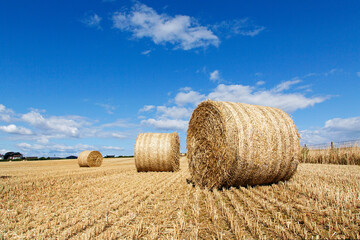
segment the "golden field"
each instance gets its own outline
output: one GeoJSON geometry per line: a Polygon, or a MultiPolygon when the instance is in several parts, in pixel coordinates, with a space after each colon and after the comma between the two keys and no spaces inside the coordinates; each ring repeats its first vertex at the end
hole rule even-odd
{"type": "Polygon", "coordinates": [[[133,159],[105,159],[101,168],[79,168],[75,160],[44,161],[30,162],[12,162],[0,163],[0,239],[119,239],[266,239],[345,238],[360,239],[360,166],[350,165],[300,164],[297,172],[289,182],[263,186],[235,188],[211,191],[203,190],[188,184],[186,180],[189,176],[186,157],[181,159],[181,170],[177,172],[159,172],[137,173],[133,159]]]}

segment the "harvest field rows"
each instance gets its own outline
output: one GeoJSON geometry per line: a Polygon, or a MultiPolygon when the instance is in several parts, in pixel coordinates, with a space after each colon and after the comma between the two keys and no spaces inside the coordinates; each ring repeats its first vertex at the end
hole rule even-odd
{"type": "Polygon", "coordinates": [[[301,164],[293,178],[289,182],[263,186],[235,188],[211,191],[199,189],[187,183],[186,179],[190,177],[186,158],[182,158],[179,172],[159,172],[137,173],[133,158],[127,159],[105,159],[101,168],[79,168],[75,160],[0,163],[0,239],[32,238],[41,239],[55,238],[60,239],[96,238],[101,239],[119,238],[174,239],[253,239],[276,238],[299,239],[316,237],[325,238],[360,238],[360,166],[313,164],[301,164]]]}

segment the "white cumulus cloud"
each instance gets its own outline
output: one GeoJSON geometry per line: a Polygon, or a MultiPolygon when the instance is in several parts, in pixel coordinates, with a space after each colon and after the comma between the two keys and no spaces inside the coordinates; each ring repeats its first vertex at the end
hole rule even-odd
{"type": "MultiPolygon", "coordinates": [[[[21,122],[30,126],[31,130],[25,127],[20,127],[13,124],[5,126],[0,126],[0,130],[7,133],[21,135],[25,138],[43,144],[49,143],[51,139],[87,138],[91,138],[95,137],[102,138],[116,138],[120,139],[129,138],[128,134],[119,131],[119,128],[130,128],[136,126],[127,122],[127,120],[119,119],[113,122],[103,124],[98,126],[94,125],[95,121],[90,121],[80,116],[47,116],[37,110],[33,110],[24,114],[14,114],[21,117],[14,119],[18,122],[21,122]]],[[[13,139],[18,139],[17,137],[13,136],[13,139]]]]}
{"type": "Polygon", "coordinates": [[[175,98],[175,103],[178,105],[183,106],[187,104],[191,104],[196,105],[202,101],[206,99],[206,96],[198,92],[191,90],[187,90],[189,91],[183,91],[177,94],[175,98]]]}
{"type": "Polygon", "coordinates": [[[353,117],[351,118],[344,118],[346,119],[341,118],[337,118],[331,119],[325,122],[325,128],[331,129],[335,131],[341,131],[346,132],[344,131],[352,132],[356,132],[360,133],[360,117],[353,117]]]}
{"type": "Polygon", "coordinates": [[[166,14],[159,14],[153,9],[143,4],[136,3],[132,8],[130,12],[125,12],[123,11],[114,13],[112,18],[113,20],[114,27],[123,31],[128,31],[132,33],[134,38],[151,38],[155,44],[164,44],[169,43],[175,45],[176,48],[187,50],[200,47],[206,47],[210,45],[218,46],[220,42],[219,38],[208,28],[200,25],[195,19],[189,16],[182,15],[170,16],[166,14]]]}
{"type": "Polygon", "coordinates": [[[55,132],[57,133],[67,135],[65,136],[75,137],[79,136],[79,129],[82,125],[83,123],[69,117],[62,117],[52,116],[48,118],[46,118],[36,111],[32,111],[30,112],[22,115],[21,119],[25,122],[43,131],[51,132],[55,132]]]}
{"type": "Polygon", "coordinates": [[[330,98],[326,96],[309,97],[302,93],[294,92],[291,88],[296,84],[300,83],[301,79],[294,79],[292,80],[283,82],[270,89],[258,89],[257,87],[263,83],[253,86],[237,84],[231,85],[220,84],[214,89],[207,94],[203,94],[188,87],[181,88],[175,98],[169,101],[175,103],[175,106],[165,106],[151,107],[151,109],[156,108],[155,116],[147,117],[148,119],[141,120],[141,124],[151,126],[157,129],[168,130],[186,130],[188,122],[196,105],[205,100],[210,99],[216,101],[223,101],[238,102],[275,107],[279,108],[287,112],[291,112],[313,106],[330,98]]]}
{"type": "Polygon", "coordinates": [[[9,124],[11,125],[4,126],[0,126],[0,130],[6,132],[6,133],[17,134],[24,135],[28,135],[32,134],[32,132],[31,130],[24,127],[19,127],[13,124],[9,124]]]}
{"type": "Polygon", "coordinates": [[[312,129],[308,129],[300,131],[300,134],[302,138],[302,142],[310,145],[313,144],[319,144],[328,143],[332,141],[334,142],[345,141],[349,140],[360,139],[360,115],[359,117],[343,118],[334,118],[326,121],[323,127],[319,128],[312,129]]]}
{"type": "Polygon", "coordinates": [[[52,116],[47,115],[45,110],[41,111],[34,109],[24,114],[16,113],[10,109],[6,108],[4,105],[0,104],[0,114],[7,115],[2,119],[10,123],[0,125],[0,132],[7,135],[9,140],[14,144],[20,141],[22,142],[15,146],[28,154],[40,156],[65,156],[68,154],[73,154],[78,151],[87,149],[122,150],[116,146],[112,149],[101,146],[83,145],[85,144],[63,145],[64,140],[67,142],[75,138],[77,142],[81,139],[91,139],[88,141],[92,142],[94,138],[113,139],[127,139],[133,135],[130,129],[140,125],[131,123],[124,119],[118,119],[113,122],[99,124],[97,120],[90,120],[84,117],[78,116],[52,116]],[[61,143],[56,143],[56,139],[62,139],[61,143]]]}
{"type": "Polygon", "coordinates": [[[280,92],[288,88],[282,84],[275,87],[275,91],[271,89],[269,90],[265,90],[257,91],[255,87],[244,85],[229,85],[219,84],[208,96],[209,99],[219,101],[225,101],[240,102],[252,104],[269,106],[276,107],[288,112],[292,112],[298,109],[303,109],[307,107],[313,106],[317,103],[320,103],[326,100],[329,97],[306,97],[305,95],[298,93],[286,93],[280,92]]]}

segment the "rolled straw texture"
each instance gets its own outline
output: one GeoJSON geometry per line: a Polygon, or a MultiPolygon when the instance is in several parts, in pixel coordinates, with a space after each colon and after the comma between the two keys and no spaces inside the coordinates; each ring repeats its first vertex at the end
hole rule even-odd
{"type": "Polygon", "coordinates": [[[135,152],[134,154],[136,167],[138,172],[157,171],[179,171],[180,146],[178,134],[175,132],[173,133],[142,133],[138,135],[135,144],[135,152]]]}
{"type": "Polygon", "coordinates": [[[214,188],[276,183],[290,179],[296,171],[300,155],[299,135],[293,120],[283,111],[277,108],[230,102],[208,101],[201,102],[193,112],[187,133],[187,156],[189,160],[189,169],[194,183],[203,187],[214,188]]]}
{"type": "Polygon", "coordinates": [[[78,163],[80,167],[100,167],[103,161],[103,157],[99,151],[84,151],[80,153],[78,157],[78,163]]]}

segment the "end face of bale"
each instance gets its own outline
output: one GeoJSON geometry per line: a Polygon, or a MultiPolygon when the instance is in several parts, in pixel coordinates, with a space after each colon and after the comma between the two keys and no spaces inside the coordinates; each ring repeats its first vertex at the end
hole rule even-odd
{"type": "Polygon", "coordinates": [[[187,156],[189,160],[189,169],[194,183],[203,187],[211,188],[226,185],[232,174],[232,166],[234,166],[236,148],[233,143],[233,139],[227,138],[226,118],[223,113],[219,110],[219,106],[214,101],[204,101],[194,111],[190,120],[187,135],[187,156]]]}
{"type": "Polygon", "coordinates": [[[189,161],[189,169],[194,183],[202,187],[215,188],[263,184],[267,184],[290,179],[296,170],[300,152],[299,135],[291,118],[282,110],[274,108],[240,103],[208,101],[201,102],[194,111],[191,117],[187,134],[187,154],[189,161]]]}
{"type": "Polygon", "coordinates": [[[99,151],[88,151],[88,150],[80,153],[78,157],[78,163],[80,167],[100,167],[103,161],[103,157],[99,151]]]}
{"type": "Polygon", "coordinates": [[[135,150],[134,154],[136,167],[138,172],[159,171],[179,171],[180,146],[178,134],[175,132],[173,133],[143,133],[139,134],[136,140],[134,150],[135,150]]]}

